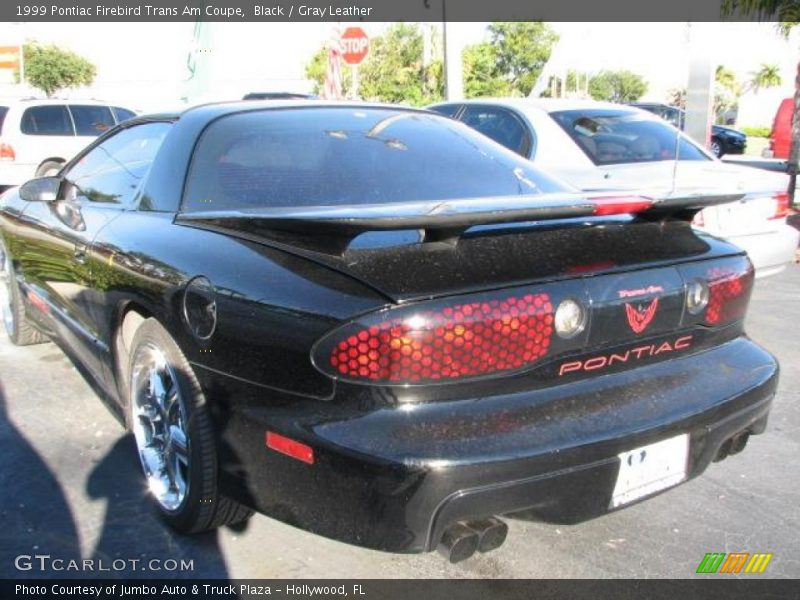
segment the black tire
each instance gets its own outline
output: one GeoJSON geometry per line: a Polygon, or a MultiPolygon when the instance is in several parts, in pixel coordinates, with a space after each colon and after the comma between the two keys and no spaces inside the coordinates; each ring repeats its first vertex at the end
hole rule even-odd
{"type": "Polygon", "coordinates": [[[4,247],[0,246],[0,266],[2,266],[2,276],[5,280],[5,297],[2,309],[4,326],[10,340],[14,345],[21,346],[31,345],[49,341],[48,337],[34,326],[27,318],[19,287],[16,281],[11,260],[4,247]]]}
{"type": "Polygon", "coordinates": [[[711,139],[710,149],[713,155],[714,154],[717,158],[721,158],[725,154],[725,150],[724,145],[720,139],[716,138],[711,139]]]}
{"type": "Polygon", "coordinates": [[[166,509],[154,495],[150,494],[153,503],[165,522],[176,531],[189,534],[202,532],[244,521],[254,514],[252,510],[220,493],[218,482],[218,469],[216,444],[205,396],[189,363],[171,336],[155,319],[149,318],[144,321],[137,330],[131,343],[130,360],[127,367],[128,381],[128,408],[126,412],[129,428],[133,426],[133,408],[136,384],[134,379],[138,356],[149,348],[155,347],[159,349],[175,374],[184,412],[189,459],[187,484],[187,491],[180,505],[173,510],[166,509]]]}
{"type": "Polygon", "coordinates": [[[37,169],[35,173],[36,177],[42,177],[50,175],[55,175],[59,171],[60,171],[65,162],[53,160],[49,160],[42,163],[37,169]]]}

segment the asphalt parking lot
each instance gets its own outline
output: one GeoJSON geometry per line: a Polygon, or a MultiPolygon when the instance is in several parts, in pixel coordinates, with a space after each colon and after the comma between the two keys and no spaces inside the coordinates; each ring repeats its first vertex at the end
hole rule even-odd
{"type": "Polygon", "coordinates": [[[364,550],[325,539],[257,515],[244,528],[190,537],[175,536],[163,526],[145,501],[132,442],[62,352],[53,343],[17,349],[0,333],[0,448],[0,577],[75,576],[66,572],[17,571],[13,563],[16,556],[42,554],[63,558],[126,559],[191,559],[194,570],[180,573],[124,571],[99,573],[103,576],[138,576],[264,578],[474,577],[589,578],[691,577],[706,552],[771,552],[775,554],[763,577],[800,578],[800,379],[800,266],[794,265],[780,275],[757,283],[748,319],[749,334],[779,357],[784,371],[766,434],[752,438],[745,452],[712,466],[703,476],[648,501],[591,522],[570,526],[511,521],[508,541],[499,550],[450,566],[436,554],[401,556],[364,550]]]}

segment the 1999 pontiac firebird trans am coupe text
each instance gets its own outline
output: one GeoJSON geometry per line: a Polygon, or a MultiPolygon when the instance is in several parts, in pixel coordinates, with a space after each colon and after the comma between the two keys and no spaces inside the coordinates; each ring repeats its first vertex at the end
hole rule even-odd
{"type": "Polygon", "coordinates": [[[779,373],[775,358],[744,336],[743,321],[753,281],[752,266],[739,248],[690,228],[691,217],[704,206],[738,198],[725,195],[588,196],[575,192],[466,126],[429,112],[387,106],[294,101],[207,105],[182,112],[134,118],[110,130],[53,177],[35,179],[2,196],[3,265],[9,293],[4,322],[12,341],[22,345],[54,338],[106,393],[118,417],[132,431],[152,498],[168,524],[181,532],[198,532],[248,518],[253,510],[337,540],[385,551],[420,552],[438,548],[453,561],[502,545],[507,531],[502,515],[570,523],[600,515],[697,476],[713,461],[742,450],[749,435],[763,432],[779,373]]]}

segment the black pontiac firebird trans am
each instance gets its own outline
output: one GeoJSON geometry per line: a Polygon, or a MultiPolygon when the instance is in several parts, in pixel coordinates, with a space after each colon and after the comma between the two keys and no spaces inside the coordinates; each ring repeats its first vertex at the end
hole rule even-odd
{"type": "Polygon", "coordinates": [[[583,196],[538,171],[529,163],[459,123],[429,112],[388,106],[290,101],[205,105],[181,113],[137,117],[110,130],[52,177],[35,179],[3,195],[0,225],[8,296],[4,314],[8,335],[19,346],[53,338],[98,386],[118,418],[131,430],[152,501],[168,524],[180,532],[199,532],[245,519],[255,510],[324,536],[382,551],[419,552],[439,549],[454,562],[501,545],[507,534],[503,516],[573,523],[618,509],[698,475],[712,462],[742,450],[750,434],[763,433],[778,377],[777,361],[744,334],[743,322],[753,282],[752,266],[739,248],[691,229],[691,218],[702,206],[734,199],[727,195],[583,196]]]}

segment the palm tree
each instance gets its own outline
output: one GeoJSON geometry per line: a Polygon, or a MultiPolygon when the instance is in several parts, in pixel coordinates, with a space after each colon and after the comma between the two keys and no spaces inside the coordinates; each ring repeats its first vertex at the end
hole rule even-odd
{"type": "MultiPolygon", "coordinates": [[[[777,28],[780,34],[787,38],[792,30],[800,24],[800,4],[795,0],[722,0],[721,10],[723,17],[738,15],[738,16],[753,17],[763,20],[777,18],[777,28]]],[[[800,162],[800,63],[798,63],[798,69],[795,81],[794,109],[794,116],[792,122],[792,132],[788,166],[790,177],[789,194],[790,202],[793,202],[798,170],[798,162],[800,162]]]]}
{"type": "Polygon", "coordinates": [[[733,71],[722,65],[717,65],[715,73],[714,100],[714,113],[716,116],[717,122],[724,123],[726,113],[732,110],[735,111],[738,109],[738,102],[743,90],[742,86],[737,79],[733,71]]]}
{"type": "Polygon", "coordinates": [[[762,64],[758,70],[751,73],[751,78],[749,84],[750,89],[757,93],[759,90],[774,87],[780,86],[782,82],[778,65],[772,64],[762,64]]]}
{"type": "Polygon", "coordinates": [[[721,86],[731,91],[735,96],[739,97],[740,86],[733,71],[722,65],[717,65],[715,73],[715,81],[721,86]]]}

